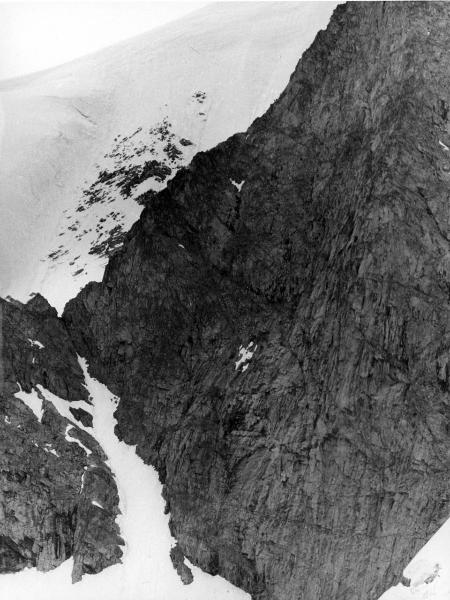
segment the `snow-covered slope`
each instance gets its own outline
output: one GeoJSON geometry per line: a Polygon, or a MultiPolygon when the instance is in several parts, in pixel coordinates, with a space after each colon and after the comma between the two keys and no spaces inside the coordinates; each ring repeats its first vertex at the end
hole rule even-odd
{"type": "Polygon", "coordinates": [[[284,88],[303,51],[309,46],[319,29],[325,28],[336,3],[252,3],[215,4],[159,29],[57,68],[27,77],[0,83],[0,294],[26,300],[31,292],[41,291],[59,309],[89,280],[101,278],[106,258],[120,243],[122,234],[137,219],[142,207],[135,200],[145,191],[159,188],[198,151],[207,149],[234,133],[245,129],[255,117],[263,113],[284,88]]]}
{"type": "Polygon", "coordinates": [[[444,524],[419,552],[405,569],[404,576],[406,585],[399,584],[383,594],[380,600],[448,600],[450,596],[450,518],[444,524]]]}
{"type": "MultiPolygon", "coordinates": [[[[98,600],[103,597],[112,600],[249,600],[249,595],[218,576],[211,576],[192,565],[185,559],[186,566],[190,568],[194,580],[188,585],[184,585],[171,562],[170,552],[176,543],[169,530],[169,517],[165,512],[165,504],[162,494],[162,487],[155,469],[145,464],[136,454],[134,448],[118,440],[114,431],[115,423],[114,412],[119,400],[102,384],[89,376],[86,361],[79,359],[93,405],[80,401],[75,404],[93,415],[93,429],[87,428],[74,419],[67,403],[39,385],[39,392],[47,401],[51,402],[62,416],[73,422],[73,426],[93,435],[108,457],[108,463],[115,476],[119,491],[121,515],[118,521],[125,545],[122,563],[114,565],[96,575],[85,575],[81,582],[71,585],[73,559],[69,559],[52,571],[43,573],[31,568],[16,574],[2,575],[0,579],[0,597],[12,600],[55,600],[62,598],[69,600],[98,600]]],[[[20,393],[15,396],[28,404],[35,413],[43,401],[35,394],[20,393]]],[[[94,497],[90,503],[99,510],[105,510],[99,499],[94,497]]],[[[89,453],[79,440],[67,435],[71,427],[67,427],[66,434],[68,441],[76,442],[89,453]]]]}

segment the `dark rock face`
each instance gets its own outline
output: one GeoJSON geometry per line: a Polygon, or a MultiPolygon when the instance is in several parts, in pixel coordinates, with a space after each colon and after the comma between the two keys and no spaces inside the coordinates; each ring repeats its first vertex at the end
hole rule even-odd
{"type": "Polygon", "coordinates": [[[321,32],[302,59],[280,99],[252,127],[209,152],[201,154],[148,204],[121,251],[108,264],[103,282],[90,284],[68,305],[63,318],[80,353],[88,357],[95,374],[120,396],[118,434],[159,470],[171,516],[171,526],[184,555],[210,573],[219,573],[261,599],[350,600],[374,599],[400,578],[402,568],[449,514],[449,498],[449,226],[450,128],[448,120],[449,84],[450,4],[420,3],[353,3],[338,7],[326,32],[321,32]]]}
{"type": "Polygon", "coordinates": [[[97,572],[120,560],[122,543],[115,520],[118,513],[118,494],[112,474],[104,462],[106,457],[96,441],[84,432],[73,429],[70,437],[79,438],[92,453],[88,456],[82,448],[66,439],[65,430],[70,421],[60,416],[52,404],[44,399],[41,423],[28,406],[15,396],[20,387],[28,393],[40,385],[67,401],[88,399],[83,377],[74,348],[64,327],[53,308],[41,297],[36,297],[26,305],[0,300],[0,545],[0,573],[14,572],[29,566],[44,571],[54,568],[72,555],[74,559],[73,578],[76,582],[85,573],[97,572]],[[104,510],[99,511],[91,502],[99,497],[103,502],[104,510]]]}
{"type": "MultiPolygon", "coordinates": [[[[403,567],[448,515],[450,333],[449,185],[450,171],[449,81],[450,4],[418,3],[350,3],[337,9],[328,28],[303,57],[279,101],[246,132],[197,157],[161,193],[143,202],[146,208],[121,251],[110,260],[103,282],[90,284],[67,307],[62,321],[40,295],[27,304],[0,302],[0,573],[35,565],[45,571],[74,556],[74,581],[120,560],[120,539],[116,524],[118,493],[101,449],[85,431],[74,434],[93,452],[90,456],[63,436],[68,422],[47,402],[41,422],[15,395],[20,385],[27,393],[40,385],[67,401],[88,400],[76,352],[88,358],[92,372],[120,397],[118,434],[159,471],[178,546],[172,551],[173,564],[186,584],[192,575],[182,565],[184,555],[210,573],[219,573],[261,600],[373,600],[400,577],[403,567]],[[102,511],[91,502],[94,497],[102,503],[102,511]]],[[[89,428],[89,415],[74,408],[72,414],[89,428]]]]}
{"type": "Polygon", "coordinates": [[[92,427],[93,421],[92,415],[80,408],[69,408],[70,411],[74,417],[76,419],[86,427],[92,427]]]}
{"type": "Polygon", "coordinates": [[[193,575],[191,569],[184,563],[185,557],[181,549],[177,543],[170,551],[170,554],[173,565],[183,583],[186,585],[188,585],[193,582],[193,575]]]}

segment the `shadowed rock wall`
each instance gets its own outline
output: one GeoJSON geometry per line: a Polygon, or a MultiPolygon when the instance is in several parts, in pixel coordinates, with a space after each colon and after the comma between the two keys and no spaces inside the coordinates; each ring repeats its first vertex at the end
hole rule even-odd
{"type": "Polygon", "coordinates": [[[372,600],[400,578],[402,568],[449,514],[449,223],[450,131],[448,122],[450,7],[447,3],[354,3],[338,7],[326,32],[320,32],[311,48],[305,53],[281,98],[246,131],[206,153],[201,153],[145,209],[120,252],[109,262],[103,282],[90,284],[67,307],[63,318],[80,353],[89,357],[95,374],[120,396],[118,433],[148,462],[156,466],[164,483],[172,529],[187,557],[211,573],[219,573],[261,599],[372,600]],[[235,368],[244,348],[253,356],[235,368]]]}

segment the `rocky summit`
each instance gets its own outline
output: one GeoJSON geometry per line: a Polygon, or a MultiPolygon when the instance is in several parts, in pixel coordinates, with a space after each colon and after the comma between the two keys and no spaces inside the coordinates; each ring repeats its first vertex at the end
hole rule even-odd
{"type": "MultiPolygon", "coordinates": [[[[450,4],[443,2],[353,2],[337,7],[326,31],[320,32],[299,63],[281,97],[246,131],[195,157],[159,194],[153,195],[119,251],[110,259],[102,282],[88,284],[58,318],[40,297],[23,306],[2,302],[4,384],[2,405],[16,418],[17,406],[11,403],[19,382],[25,392],[40,384],[67,401],[86,398],[76,354],[87,358],[93,375],[119,397],[116,434],[159,472],[177,550],[206,572],[221,575],[259,600],[374,600],[400,580],[403,568],[449,516],[450,198],[450,4]],[[28,338],[45,346],[37,350],[28,338]]],[[[75,498],[87,454],[54,463],[33,442],[48,428],[56,451],[64,453],[60,419],[46,403],[41,426],[24,418],[24,432],[0,418],[4,448],[2,459],[0,565],[12,571],[34,563],[47,570],[72,553],[80,557],[79,573],[95,571],[119,559],[118,531],[105,541],[104,527],[114,531],[114,500],[108,521],[90,529],[82,498],[75,498]],[[25,494],[37,494],[48,519],[36,520],[25,494]]],[[[99,448],[91,447],[97,462],[91,476],[116,493],[99,448]]]]}

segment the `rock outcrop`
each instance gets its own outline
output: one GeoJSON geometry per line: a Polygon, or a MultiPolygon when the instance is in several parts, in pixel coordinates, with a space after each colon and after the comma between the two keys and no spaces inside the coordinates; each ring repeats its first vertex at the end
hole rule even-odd
{"type": "MultiPolygon", "coordinates": [[[[184,556],[210,573],[219,573],[260,600],[373,600],[399,579],[407,562],[448,516],[450,506],[449,467],[450,142],[449,107],[450,97],[450,5],[446,3],[351,3],[337,8],[326,32],[321,32],[301,60],[281,98],[249,130],[198,156],[161,193],[151,198],[120,251],[109,261],[102,283],[91,283],[67,306],[61,321],[40,296],[25,306],[0,303],[3,317],[0,427],[6,441],[2,455],[0,569],[7,572],[32,564],[47,569],[74,553],[74,578],[118,560],[118,545],[103,543],[103,529],[114,530],[113,520],[103,523],[86,502],[91,484],[114,489],[109,513],[115,515],[114,486],[99,449],[91,446],[97,467],[89,468],[82,450],[65,462],[62,419],[47,405],[41,423],[13,398],[20,384],[26,392],[41,385],[68,401],[87,399],[76,353],[88,358],[91,372],[120,397],[117,434],[128,443],[136,444],[139,455],[158,469],[178,545],[171,555],[176,569],[184,556]],[[38,445],[51,440],[60,456],[57,466],[32,443],[35,435],[38,445]],[[39,498],[39,513],[50,515],[44,524],[31,516],[29,496],[39,498]],[[19,411],[25,431],[10,428],[19,411]],[[79,494],[81,475],[86,465],[90,474],[79,494]],[[45,346],[36,350],[33,339],[45,346]]],[[[73,412],[85,426],[90,426],[86,415],[73,412]]],[[[189,584],[190,572],[179,572],[189,584]]]]}
{"type": "Polygon", "coordinates": [[[88,357],[94,373],[120,396],[118,434],[160,471],[173,530],[184,555],[210,573],[219,573],[260,599],[373,600],[400,577],[402,568],[449,513],[449,279],[450,65],[446,50],[450,43],[450,5],[443,3],[352,3],[338,7],[326,32],[321,32],[300,62],[281,98],[245,133],[236,135],[208,153],[201,153],[159,195],[151,199],[120,252],[110,260],[102,283],[91,283],[66,308],[64,319],[78,352],[88,357]]]}
{"type": "Polygon", "coordinates": [[[56,567],[68,558],[73,557],[73,580],[78,581],[84,573],[95,573],[120,560],[122,542],[115,519],[118,513],[118,492],[110,470],[105,463],[105,455],[95,440],[87,432],[79,430],[69,421],[60,415],[52,403],[42,394],[44,389],[67,401],[89,400],[74,347],[55,310],[39,295],[25,305],[0,300],[1,377],[0,386],[0,574],[33,567],[46,571],[56,567]],[[92,498],[101,498],[104,508],[100,512],[92,503],[92,498]],[[29,406],[17,395],[21,390],[29,399],[29,406]],[[76,443],[77,438],[91,454],[76,443]],[[68,438],[67,427],[71,427],[68,438]]]}

